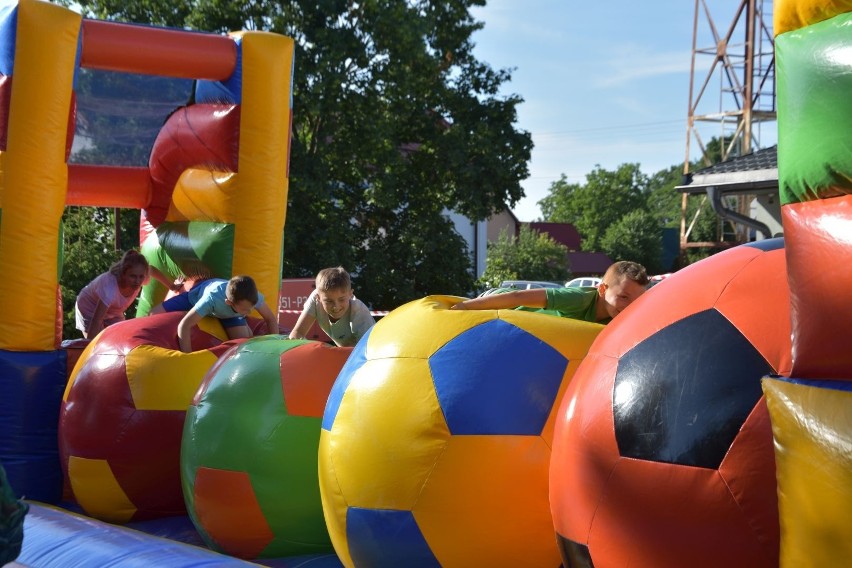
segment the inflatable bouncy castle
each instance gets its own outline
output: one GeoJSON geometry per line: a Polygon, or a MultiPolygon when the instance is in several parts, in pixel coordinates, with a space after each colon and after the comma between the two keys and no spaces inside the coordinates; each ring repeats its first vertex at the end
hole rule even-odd
{"type": "MultiPolygon", "coordinates": [[[[277,298],[287,194],[293,43],[289,38],[263,32],[243,32],[225,36],[84,19],[70,10],[39,0],[5,3],[0,10],[0,270],[0,424],[0,458],[17,493],[48,502],[57,502],[63,493],[56,440],[59,409],[68,371],[60,330],[61,310],[57,305],[57,288],[62,256],[60,221],[65,205],[137,208],[141,210],[140,245],[151,263],[170,276],[200,272],[226,278],[238,273],[252,274],[265,298],[277,298]],[[76,123],[76,86],[81,71],[183,78],[192,84],[185,103],[170,114],[150,151],[148,167],[68,163],[76,123]]],[[[162,299],[166,291],[158,283],[144,290],[141,312],[162,299]]]]}
{"type": "MultiPolygon", "coordinates": [[[[45,1],[22,0],[0,8],[0,428],[0,456],[18,496],[56,502],[62,489],[56,438],[60,415],[68,474],[86,512],[136,527],[164,511],[178,521],[183,498],[200,546],[187,546],[33,502],[27,515],[22,563],[34,566],[104,565],[223,566],[249,564],[202,547],[246,558],[309,553],[323,556],[275,566],[458,566],[673,567],[845,565],[852,554],[848,512],[852,506],[852,359],[843,330],[852,313],[844,292],[852,271],[845,261],[852,235],[846,94],[852,89],[847,35],[852,0],[779,0],[776,4],[780,179],[786,240],[771,239],[726,251],[680,271],[651,290],[607,327],[527,312],[449,310],[457,299],[434,295],[396,309],[347,355],[327,346],[267,336],[227,346],[213,329],[198,329],[197,353],[181,355],[159,329],[174,329],[174,314],[157,315],[165,326],[116,324],[92,341],[65,389],[67,365],[57,329],[56,287],[61,255],[59,220],[65,204],[140,208],[140,245],[152,264],[168,274],[251,272],[268,299],[276,292],[286,196],[292,41],[273,34],[245,33],[227,37],[87,20],[45,1]],[[89,70],[192,78],[191,95],[170,113],[154,139],[146,168],[70,163],[80,73],[89,70]],[[331,361],[319,372],[316,350],[331,361]]],[[[165,293],[152,285],[140,304],[142,314],[165,293]]]]}

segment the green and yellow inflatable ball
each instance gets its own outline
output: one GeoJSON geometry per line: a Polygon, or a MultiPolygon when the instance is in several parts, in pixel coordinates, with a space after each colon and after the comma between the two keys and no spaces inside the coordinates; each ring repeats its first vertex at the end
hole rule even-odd
{"type": "Polygon", "coordinates": [[[568,383],[603,326],[536,313],[509,310],[459,311],[447,309],[463,298],[432,296],[399,307],[373,327],[355,348],[332,389],[323,418],[319,455],[320,488],[326,521],[335,550],[345,566],[432,566],[455,567],[486,566],[558,566],[560,562],[548,501],[548,470],[555,414],[568,383]]]}
{"type": "Polygon", "coordinates": [[[324,522],[317,478],[317,456],[322,415],[332,385],[352,350],[312,341],[290,341],[278,336],[263,336],[248,340],[225,354],[206,376],[187,413],[181,449],[181,481],[189,515],[205,542],[215,550],[244,558],[295,556],[331,551],[331,544],[324,522]]]}

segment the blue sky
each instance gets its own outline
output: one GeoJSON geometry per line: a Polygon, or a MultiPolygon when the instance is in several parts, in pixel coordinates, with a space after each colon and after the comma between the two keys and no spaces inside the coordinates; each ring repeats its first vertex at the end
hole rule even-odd
{"type": "MultiPolygon", "coordinates": [[[[473,10],[474,18],[485,23],[485,28],[474,35],[476,57],[496,68],[513,68],[512,81],[504,86],[504,94],[517,93],[526,101],[519,106],[517,128],[531,132],[534,143],[529,178],[522,182],[526,195],[512,210],[520,221],[533,221],[541,216],[537,201],[547,195],[549,186],[564,173],[570,183],[581,183],[596,164],[611,170],[624,163],[638,163],[647,175],[685,160],[690,73],[695,3],[689,0],[621,0],[595,1],[565,0],[489,0],[486,7],[473,10]]],[[[740,0],[705,0],[719,34],[724,34],[734,19],[740,0]]],[[[730,100],[725,100],[716,74],[701,99],[700,115],[732,107],[730,100]]],[[[706,48],[715,45],[706,16],[699,15],[697,48],[706,48]]],[[[701,55],[697,60],[696,83],[703,83],[713,57],[701,55]]],[[[761,148],[775,143],[772,123],[759,133],[761,148]]],[[[710,123],[699,130],[705,142],[722,131],[718,123],[710,123]]],[[[733,34],[733,41],[742,42],[745,32],[733,34]]],[[[698,158],[693,138],[691,159],[698,158]]]]}

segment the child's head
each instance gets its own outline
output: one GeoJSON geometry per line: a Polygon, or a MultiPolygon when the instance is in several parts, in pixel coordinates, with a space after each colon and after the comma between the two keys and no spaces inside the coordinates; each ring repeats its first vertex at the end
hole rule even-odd
{"type": "Polygon", "coordinates": [[[613,318],[645,292],[649,280],[645,268],[640,264],[629,261],[620,261],[611,265],[603,276],[602,282],[598,287],[599,295],[603,299],[608,315],[613,318]]]}
{"type": "Polygon", "coordinates": [[[244,275],[238,275],[231,278],[228,282],[226,289],[226,301],[236,312],[242,316],[247,316],[254,308],[258,301],[259,297],[255,281],[250,276],[244,275]]]}
{"type": "Polygon", "coordinates": [[[340,267],[322,269],[318,274],[315,281],[319,302],[328,315],[337,320],[346,313],[353,295],[350,277],[346,270],[340,267]]]}
{"type": "Polygon", "coordinates": [[[142,286],[148,274],[149,264],[147,260],[142,254],[132,249],[125,252],[121,259],[112,264],[109,271],[117,280],[121,288],[138,288],[142,286]]]}

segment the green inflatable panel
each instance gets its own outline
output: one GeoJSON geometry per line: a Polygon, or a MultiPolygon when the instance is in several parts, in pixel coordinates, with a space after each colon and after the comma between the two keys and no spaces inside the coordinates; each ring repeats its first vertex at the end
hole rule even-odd
{"type": "Polygon", "coordinates": [[[778,35],[775,45],[777,73],[778,157],[781,204],[795,203],[852,193],[852,105],[849,100],[852,89],[852,67],[848,54],[852,46],[852,11],[804,28],[778,35]]]}
{"type": "MultiPolygon", "coordinates": [[[[231,278],[235,229],[233,224],[196,221],[164,222],[142,244],[141,251],[151,265],[157,268],[164,274],[175,278],[181,275],[189,276],[204,275],[221,278],[231,278]]],[[[145,315],[166,296],[167,289],[155,279],[142,289],[137,310],[137,317],[145,315]]]]}

